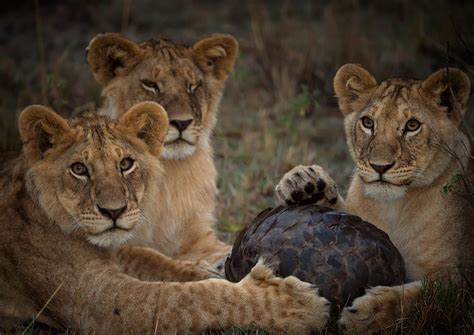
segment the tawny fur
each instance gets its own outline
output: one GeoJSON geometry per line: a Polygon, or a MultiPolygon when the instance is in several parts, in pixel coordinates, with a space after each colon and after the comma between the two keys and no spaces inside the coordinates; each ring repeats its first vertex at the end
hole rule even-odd
{"type": "MultiPolygon", "coordinates": [[[[116,121],[91,115],[68,122],[44,106],[30,106],[20,116],[20,132],[24,142],[22,154],[10,166],[0,180],[0,303],[0,319],[30,320],[42,310],[37,320],[58,328],[66,328],[83,333],[124,333],[128,334],[177,333],[229,328],[233,326],[263,328],[273,332],[305,333],[323,327],[328,317],[328,302],[318,296],[314,288],[294,277],[276,278],[263,263],[259,263],[246,278],[236,284],[220,279],[210,279],[189,283],[140,281],[122,272],[114,259],[128,254],[122,249],[114,256],[114,248],[121,246],[136,234],[145,234],[151,227],[148,220],[156,207],[165,206],[159,190],[165,178],[159,156],[168,123],[165,111],[156,103],[146,102],[134,107],[116,121]],[[99,207],[113,209],[123,204],[126,210],[114,219],[101,212],[99,207]],[[88,172],[76,166],[83,163],[88,172]],[[134,159],[133,166],[127,163],[129,158],[134,159]]],[[[188,279],[189,273],[180,270],[181,263],[146,248],[130,247],[130,254],[135,260],[153,253],[152,266],[163,279],[188,279]]],[[[187,262],[197,271],[195,262],[187,262]]],[[[133,267],[127,270],[134,276],[133,267]]]]}
{"type": "MultiPolygon", "coordinates": [[[[211,134],[216,122],[217,111],[226,80],[234,65],[238,48],[237,42],[232,36],[215,34],[199,41],[192,46],[188,47],[164,40],[146,42],[139,44],[119,34],[108,33],[96,36],[90,43],[88,49],[88,61],[95,77],[104,87],[102,93],[106,101],[99,113],[114,118],[118,117],[137,102],[150,100],[160,103],[168,113],[170,124],[162,155],[165,178],[159,192],[162,205],[158,205],[153,219],[156,224],[156,228],[150,240],[136,240],[135,244],[148,246],[168,256],[179,260],[201,262],[206,261],[215,267],[221,263],[230,250],[230,246],[219,241],[213,228],[215,221],[216,171],[213,160],[213,153],[210,141],[211,134]],[[180,134],[174,121],[192,120],[191,124],[182,132],[181,137],[188,142],[176,141],[180,134]]],[[[131,260],[130,256],[122,259],[131,260]]]]}
{"type": "Polygon", "coordinates": [[[345,202],[339,194],[332,178],[319,166],[299,166],[287,173],[276,188],[278,198],[282,202],[294,202],[295,195],[302,199],[312,197],[323,205],[356,214],[388,233],[392,241],[401,252],[405,260],[408,284],[395,287],[376,287],[368,290],[367,294],[355,300],[352,306],[343,310],[339,323],[347,332],[368,333],[385,329],[409,312],[420,293],[423,279],[443,273],[455,272],[459,266],[472,268],[474,207],[467,188],[472,186],[473,170],[470,145],[466,136],[458,128],[464,114],[470,91],[470,81],[464,73],[457,69],[443,69],[433,74],[424,81],[409,79],[391,79],[378,83],[366,70],[357,65],[349,64],[340,68],[333,82],[340,108],[345,117],[346,136],[350,153],[357,166],[345,202]],[[304,189],[308,183],[321,186],[308,194],[304,189]],[[381,174],[374,169],[378,166],[389,167],[381,174]],[[422,125],[411,122],[411,132],[408,128],[408,121],[414,119],[422,125]],[[365,120],[364,126],[364,117],[369,117],[373,122],[365,120]]]}

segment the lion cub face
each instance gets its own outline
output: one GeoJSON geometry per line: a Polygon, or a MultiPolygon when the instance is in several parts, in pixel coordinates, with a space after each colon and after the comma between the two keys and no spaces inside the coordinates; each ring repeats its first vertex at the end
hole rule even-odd
{"type": "Polygon", "coordinates": [[[108,34],[97,35],[90,43],[88,49],[88,61],[97,81],[104,86],[103,94],[106,98],[106,112],[112,117],[118,117],[134,104],[143,101],[154,101],[160,104],[166,109],[170,122],[162,157],[166,159],[181,159],[191,156],[199,146],[208,146],[209,137],[216,120],[216,112],[226,78],[233,67],[237,52],[237,43],[233,37],[226,35],[215,35],[197,42],[193,47],[187,47],[164,40],[147,42],[138,44],[119,34],[108,34]]]}
{"type": "Polygon", "coordinates": [[[365,195],[381,200],[394,200],[402,198],[408,188],[429,185],[444,172],[451,159],[445,148],[454,148],[467,140],[457,128],[463,115],[470,91],[470,82],[467,76],[461,71],[453,68],[440,70],[424,81],[409,79],[388,79],[379,84],[366,70],[356,65],[348,64],[339,69],[334,80],[334,86],[341,110],[345,116],[346,135],[351,153],[357,165],[357,173],[364,183],[365,195]]]}
{"type": "Polygon", "coordinates": [[[21,135],[24,142],[24,152],[29,164],[26,180],[28,191],[48,217],[68,233],[75,233],[96,245],[106,247],[121,245],[147,226],[147,214],[149,210],[146,198],[153,198],[162,176],[162,167],[158,159],[167,127],[168,121],[165,111],[157,104],[150,102],[139,104],[133,107],[116,122],[98,116],[90,115],[75,120],[67,121],[46,107],[40,106],[30,106],[21,113],[19,121],[21,135]]]}

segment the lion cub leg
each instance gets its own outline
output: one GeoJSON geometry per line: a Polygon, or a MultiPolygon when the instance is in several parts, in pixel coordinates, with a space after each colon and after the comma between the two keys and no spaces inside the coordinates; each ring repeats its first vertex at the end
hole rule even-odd
{"type": "Polygon", "coordinates": [[[170,334],[194,332],[200,332],[208,330],[225,330],[232,327],[264,329],[272,333],[299,334],[307,334],[311,331],[324,328],[329,316],[329,302],[318,295],[317,288],[292,276],[285,278],[274,277],[271,270],[263,264],[259,262],[246,277],[236,284],[222,279],[209,279],[201,281],[181,283],[175,282],[147,282],[134,279],[122,274],[118,276],[111,271],[104,275],[104,269],[94,269],[94,275],[81,278],[79,287],[68,286],[74,301],[68,309],[63,304],[53,305],[52,313],[61,316],[66,326],[80,329],[82,333],[159,334],[170,334]]]}
{"type": "Polygon", "coordinates": [[[305,166],[299,165],[286,173],[276,187],[275,191],[277,198],[281,205],[290,205],[298,203],[303,204],[313,203],[322,206],[342,211],[346,210],[344,200],[339,193],[335,182],[323,168],[317,165],[305,166]]]}
{"type": "Polygon", "coordinates": [[[117,264],[122,272],[138,279],[146,281],[173,281],[178,282],[197,281],[212,278],[219,278],[218,273],[213,271],[210,266],[204,261],[187,261],[177,260],[167,256],[153,249],[144,247],[133,246],[120,249],[115,254],[117,264]]]}
{"type": "Polygon", "coordinates": [[[340,320],[338,322],[341,330],[350,334],[371,334],[382,331],[390,327],[412,310],[415,300],[420,296],[422,283],[418,281],[393,287],[379,286],[367,290],[366,294],[354,300],[352,306],[344,308],[341,314],[340,320]]]}
{"type": "Polygon", "coordinates": [[[181,331],[200,331],[208,329],[223,330],[234,326],[262,328],[273,333],[306,334],[313,330],[321,329],[325,326],[329,316],[329,301],[317,295],[317,290],[312,285],[305,283],[294,277],[280,278],[274,277],[271,270],[260,261],[240,283],[233,283],[220,279],[212,279],[204,281],[189,283],[169,283],[164,286],[160,301],[163,307],[157,321],[158,332],[181,331]],[[174,307],[178,301],[178,312],[174,307]]]}

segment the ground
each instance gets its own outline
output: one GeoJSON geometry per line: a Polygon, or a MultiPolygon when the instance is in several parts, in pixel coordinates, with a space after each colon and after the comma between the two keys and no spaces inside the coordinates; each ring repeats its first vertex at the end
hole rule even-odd
{"type": "MultiPolygon", "coordinates": [[[[342,117],[337,108],[332,87],[332,79],[339,66],[347,62],[360,63],[380,79],[393,76],[425,77],[438,68],[448,65],[460,67],[473,77],[474,59],[473,2],[435,0],[414,2],[402,0],[387,2],[351,1],[269,1],[261,3],[236,1],[200,1],[198,5],[183,0],[167,1],[142,0],[138,1],[35,1],[27,2],[8,2],[2,5],[0,25],[0,43],[2,50],[0,60],[0,151],[19,149],[16,118],[23,108],[32,103],[49,104],[64,115],[75,115],[100,103],[100,90],[87,67],[84,48],[96,33],[111,31],[122,32],[137,40],[164,37],[188,43],[215,32],[231,33],[239,40],[240,55],[225,92],[213,141],[219,174],[218,227],[224,239],[231,241],[234,235],[260,211],[275,204],[273,188],[285,171],[298,164],[316,163],[328,169],[345,193],[353,167],[345,145],[342,117]]],[[[471,135],[474,123],[473,100],[463,128],[471,135]]],[[[471,307],[467,318],[473,321],[471,307]]]]}

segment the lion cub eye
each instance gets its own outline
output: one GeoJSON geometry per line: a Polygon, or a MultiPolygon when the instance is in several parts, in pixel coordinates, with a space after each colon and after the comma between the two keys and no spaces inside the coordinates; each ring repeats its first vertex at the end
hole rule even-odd
{"type": "Polygon", "coordinates": [[[123,173],[130,172],[134,166],[134,162],[136,162],[131,158],[126,158],[122,160],[121,161],[119,165],[120,168],[123,173]]]}
{"type": "Polygon", "coordinates": [[[88,169],[87,168],[84,164],[79,162],[76,162],[71,165],[71,170],[73,174],[80,178],[83,177],[88,177],[89,175],[88,169]]]}
{"type": "Polygon", "coordinates": [[[146,90],[151,92],[155,94],[159,93],[160,91],[159,87],[157,83],[150,80],[142,79],[144,80],[141,80],[142,87],[146,90]]]}
{"type": "Polygon", "coordinates": [[[373,129],[374,125],[374,121],[371,118],[367,117],[363,117],[362,120],[362,124],[365,128],[369,129],[373,129]]]}
{"type": "Polygon", "coordinates": [[[416,131],[420,128],[421,124],[420,122],[415,119],[411,119],[406,123],[405,127],[405,131],[408,132],[412,132],[416,131]]]}

